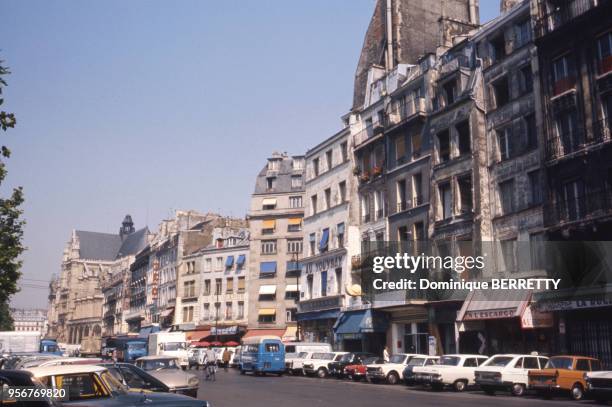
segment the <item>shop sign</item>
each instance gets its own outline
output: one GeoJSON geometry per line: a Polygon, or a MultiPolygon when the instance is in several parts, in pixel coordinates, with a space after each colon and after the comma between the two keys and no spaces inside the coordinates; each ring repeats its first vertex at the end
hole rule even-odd
{"type": "Polygon", "coordinates": [[[554,321],[553,314],[549,312],[543,312],[537,309],[530,305],[525,310],[521,318],[521,327],[524,329],[547,328],[552,328],[554,325],[554,321]]]}
{"type": "Polygon", "coordinates": [[[305,270],[306,274],[312,274],[314,270],[319,271],[331,270],[332,269],[341,268],[343,263],[344,255],[339,255],[311,262],[305,264],[305,270]]]}
{"type": "Polygon", "coordinates": [[[299,313],[339,308],[342,306],[342,296],[334,296],[332,297],[322,297],[322,298],[304,301],[300,301],[298,304],[298,311],[299,313]]]}
{"type": "Polygon", "coordinates": [[[547,302],[542,302],[537,305],[538,310],[543,312],[558,311],[575,310],[593,308],[598,308],[612,306],[612,299],[586,299],[584,300],[553,301],[547,302]]]}
{"type": "Polygon", "coordinates": [[[217,327],[212,327],[211,330],[211,335],[236,335],[238,332],[238,326],[230,326],[228,327],[219,328],[217,327]]]}
{"type": "Polygon", "coordinates": [[[464,321],[477,320],[491,319],[504,318],[512,318],[516,316],[517,307],[512,307],[512,308],[485,310],[466,311],[463,318],[464,321]]]}

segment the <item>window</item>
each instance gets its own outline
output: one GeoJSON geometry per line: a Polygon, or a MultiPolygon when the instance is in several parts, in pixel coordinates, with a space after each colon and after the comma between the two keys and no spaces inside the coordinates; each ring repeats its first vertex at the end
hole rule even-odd
{"type": "Polygon", "coordinates": [[[277,241],[275,240],[262,240],[261,247],[261,253],[264,254],[276,254],[277,252],[277,241]]]}
{"type": "Polygon", "coordinates": [[[219,278],[215,280],[215,295],[221,295],[222,293],[222,279],[219,278]]]}
{"type": "Polygon", "coordinates": [[[229,294],[233,293],[234,283],[234,279],[232,278],[227,278],[226,281],[226,293],[229,294]]]}
{"type": "Polygon", "coordinates": [[[288,239],[287,242],[287,252],[292,254],[297,253],[302,253],[303,249],[303,239],[288,239]]]}
{"type": "Polygon", "coordinates": [[[542,202],[542,188],[540,174],[539,169],[528,173],[529,186],[530,190],[529,199],[529,206],[538,205],[542,202]]]}
{"type": "Polygon", "coordinates": [[[412,135],[411,140],[411,145],[412,155],[415,159],[419,157],[420,155],[422,143],[422,136],[420,132],[417,132],[412,135]]]}
{"type": "Polygon", "coordinates": [[[292,161],[292,167],[294,171],[299,171],[303,170],[304,166],[304,159],[302,158],[294,158],[292,161]]]}
{"type": "Polygon", "coordinates": [[[336,268],[335,271],[336,292],[336,294],[342,294],[342,268],[336,268]]]}
{"type": "Polygon", "coordinates": [[[276,160],[276,159],[274,160],[269,160],[268,163],[268,170],[271,171],[278,171],[280,167],[280,160],[276,160]]]}
{"type": "Polygon", "coordinates": [[[469,154],[471,151],[471,146],[470,127],[469,122],[470,121],[466,120],[456,125],[456,129],[458,134],[459,154],[462,155],[469,154]]]}
{"type": "Polygon", "coordinates": [[[206,295],[210,295],[211,291],[211,281],[210,279],[206,279],[205,281],[204,279],[204,291],[203,295],[208,296],[206,295]]]}
{"type": "Polygon", "coordinates": [[[563,149],[563,153],[566,154],[573,152],[582,144],[582,139],[578,131],[576,109],[572,109],[561,113],[556,118],[556,130],[563,149]]]}
{"type": "Polygon", "coordinates": [[[439,193],[441,206],[440,210],[442,219],[447,219],[451,218],[452,214],[452,203],[451,186],[449,182],[439,184],[439,193]]]}
{"type": "Polygon", "coordinates": [[[503,161],[509,159],[513,156],[513,147],[511,137],[511,128],[507,126],[507,128],[497,131],[499,153],[500,161],[503,161]]]}
{"type": "Polygon", "coordinates": [[[347,142],[344,142],[340,144],[341,155],[342,163],[343,163],[347,162],[349,158],[348,155],[348,147],[347,142]]]}
{"type": "Polygon", "coordinates": [[[347,200],[346,181],[340,181],[338,185],[338,190],[340,199],[340,203],[344,203],[348,201],[347,200]]]}
{"type": "Polygon", "coordinates": [[[609,32],[598,38],[597,43],[598,63],[599,73],[602,74],[612,71],[612,32],[609,32]]]}
{"type": "Polygon", "coordinates": [[[473,209],[473,196],[472,180],[471,175],[467,175],[457,179],[459,194],[460,195],[459,200],[461,213],[471,213],[473,209]]]}
{"type": "Polygon", "coordinates": [[[205,303],[204,305],[203,303],[203,310],[202,319],[205,320],[209,320],[211,316],[210,313],[210,305],[209,303],[205,303]]]}
{"type": "Polygon", "coordinates": [[[519,48],[530,42],[532,37],[531,34],[531,23],[529,19],[520,23],[515,27],[516,43],[516,48],[519,48]]]}
{"type": "Polygon", "coordinates": [[[258,317],[258,322],[263,323],[275,323],[276,321],[276,315],[275,313],[270,315],[264,314],[260,314],[258,317]]]}
{"type": "Polygon", "coordinates": [[[344,246],[345,232],[345,223],[341,223],[337,225],[337,241],[338,245],[336,246],[339,248],[343,248],[344,246]]]}
{"type": "Polygon", "coordinates": [[[329,150],[324,154],[326,154],[326,158],[327,170],[328,171],[332,169],[333,165],[332,156],[333,158],[332,151],[333,150],[329,150]]]}
{"type": "Polygon", "coordinates": [[[191,297],[195,297],[195,281],[188,281],[184,282],[184,292],[183,296],[188,298],[191,297]]]}
{"type": "Polygon", "coordinates": [[[439,148],[438,153],[438,162],[441,163],[448,161],[450,158],[450,139],[449,132],[450,131],[446,130],[437,134],[438,144],[439,148]]]}
{"type": "Polygon", "coordinates": [[[516,254],[516,250],[517,246],[516,243],[516,239],[510,239],[500,242],[501,250],[503,265],[501,265],[501,269],[505,271],[516,271],[517,258],[516,254]]]}
{"type": "Polygon", "coordinates": [[[291,176],[291,187],[295,189],[298,189],[302,187],[302,176],[300,175],[295,175],[291,176]]]}
{"type": "Polygon", "coordinates": [[[243,301],[239,301],[238,303],[237,314],[237,319],[243,319],[244,317],[244,303],[243,301]]]}
{"type": "Polygon", "coordinates": [[[318,200],[317,195],[312,195],[311,198],[311,215],[313,216],[317,214],[317,206],[318,200]]]}
{"type": "Polygon", "coordinates": [[[505,46],[505,39],[503,34],[499,35],[490,40],[490,47],[492,55],[492,61],[497,62],[501,60],[505,57],[506,53],[505,46]]]}
{"type": "Polygon", "coordinates": [[[331,190],[332,189],[328,188],[324,190],[325,206],[326,209],[330,209],[332,207],[331,196],[331,190]]]}
{"type": "Polygon", "coordinates": [[[525,115],[526,139],[526,148],[530,150],[536,148],[538,144],[537,137],[537,127],[536,123],[535,114],[532,113],[526,116],[525,115]]]}
{"type": "Polygon", "coordinates": [[[456,99],[456,80],[446,82],[442,87],[443,87],[443,92],[445,104],[444,106],[448,106],[454,103],[456,99]]]}
{"type": "Polygon", "coordinates": [[[527,65],[519,69],[519,83],[521,94],[529,93],[533,91],[533,77],[532,72],[531,65],[527,65]]]}
{"type": "Polygon", "coordinates": [[[263,220],[262,225],[262,234],[265,235],[272,234],[275,232],[276,224],[276,220],[272,219],[266,219],[268,220],[263,220]]]}
{"type": "Polygon", "coordinates": [[[514,202],[513,198],[514,194],[514,180],[512,179],[500,183],[499,186],[500,215],[505,215],[514,212],[514,202]]]}
{"type": "Polygon", "coordinates": [[[507,104],[510,100],[510,90],[509,85],[508,78],[504,76],[504,77],[496,80],[492,85],[493,94],[494,98],[494,104],[493,104],[495,108],[500,108],[507,104]]]}
{"type": "Polygon", "coordinates": [[[396,182],[396,192],[397,208],[397,212],[405,211],[407,209],[406,200],[406,181],[407,180],[403,179],[396,182]]]}
{"type": "Polygon", "coordinates": [[[216,270],[223,270],[223,265],[224,267],[223,261],[223,257],[216,257],[216,270]]]}
{"type": "Polygon", "coordinates": [[[194,307],[192,306],[188,306],[190,307],[183,307],[183,322],[187,323],[188,322],[192,322],[193,320],[193,315],[194,307]]]}
{"type": "Polygon", "coordinates": [[[410,237],[407,226],[402,226],[398,228],[398,241],[400,242],[404,242],[408,241],[410,237]]]}
{"type": "Polygon", "coordinates": [[[374,195],[375,214],[377,220],[383,218],[384,216],[385,199],[384,198],[384,191],[376,191],[374,195]]]}
{"type": "Polygon", "coordinates": [[[209,272],[212,271],[212,259],[210,258],[206,258],[204,262],[204,270],[205,272],[209,272]]]}
{"type": "Polygon", "coordinates": [[[412,176],[412,195],[413,199],[412,206],[415,207],[423,204],[422,179],[422,173],[417,173],[412,176]]]}
{"type": "Polygon", "coordinates": [[[525,357],[523,363],[523,368],[528,369],[539,369],[538,359],[535,357],[525,357]]]}
{"type": "Polygon", "coordinates": [[[302,206],[302,197],[300,196],[292,196],[290,197],[289,198],[290,208],[301,208],[302,206]]]}
{"type": "Polygon", "coordinates": [[[313,275],[308,275],[307,278],[307,294],[309,299],[312,299],[313,297],[313,275]]]}
{"type": "Polygon", "coordinates": [[[464,367],[478,367],[478,360],[475,358],[467,358],[464,363],[464,367]]]}
{"type": "Polygon", "coordinates": [[[325,228],[322,230],[321,239],[319,245],[319,249],[320,253],[328,252],[329,248],[329,235],[330,231],[329,228],[325,228]]]}
{"type": "Polygon", "coordinates": [[[226,302],[225,307],[225,319],[227,320],[231,320],[233,316],[233,306],[232,302],[226,302]]]}
{"type": "Polygon", "coordinates": [[[315,177],[319,175],[319,158],[314,158],[312,162],[313,168],[313,173],[315,177]]]}
{"type": "Polygon", "coordinates": [[[276,186],[276,177],[268,177],[267,180],[267,190],[273,190],[276,186]]]}
{"type": "Polygon", "coordinates": [[[532,270],[545,269],[545,251],[546,245],[544,237],[544,233],[534,233],[529,235],[530,246],[530,261],[532,270]]]}
{"type": "Polygon", "coordinates": [[[288,232],[297,232],[301,231],[302,227],[302,219],[300,218],[289,218],[288,221],[288,232]]]}
{"type": "Polygon", "coordinates": [[[289,322],[293,322],[297,320],[296,318],[297,310],[298,309],[292,308],[286,310],[286,321],[289,322]]]}
{"type": "Polygon", "coordinates": [[[316,236],[316,234],[315,233],[311,233],[309,237],[309,245],[310,249],[309,254],[311,256],[315,255],[316,236]]]}
{"type": "Polygon", "coordinates": [[[320,275],[321,279],[320,284],[321,282],[321,297],[323,297],[327,296],[327,271],[322,271],[320,275]]]}
{"type": "Polygon", "coordinates": [[[267,198],[262,201],[262,209],[265,210],[274,210],[276,207],[277,203],[276,199],[271,198],[267,198]]]}
{"type": "Polygon", "coordinates": [[[244,293],[245,291],[245,277],[241,276],[242,277],[238,277],[238,293],[244,293]]]}
{"type": "Polygon", "coordinates": [[[561,205],[561,214],[564,220],[569,220],[571,221],[580,219],[584,215],[585,205],[585,187],[583,181],[578,179],[567,182],[565,182],[562,187],[561,205]]]}
{"type": "Polygon", "coordinates": [[[404,162],[406,153],[405,136],[403,134],[401,135],[395,139],[395,157],[398,164],[400,164],[404,162]]]}
{"type": "Polygon", "coordinates": [[[418,242],[425,241],[425,235],[424,226],[423,222],[415,222],[413,226],[413,240],[418,242]]]}
{"type": "Polygon", "coordinates": [[[570,61],[569,55],[564,55],[553,60],[553,77],[555,82],[557,82],[570,77],[572,74],[572,69],[570,61]]]}
{"type": "Polygon", "coordinates": [[[589,362],[587,359],[578,359],[576,363],[576,370],[579,371],[590,371],[589,362]]]}

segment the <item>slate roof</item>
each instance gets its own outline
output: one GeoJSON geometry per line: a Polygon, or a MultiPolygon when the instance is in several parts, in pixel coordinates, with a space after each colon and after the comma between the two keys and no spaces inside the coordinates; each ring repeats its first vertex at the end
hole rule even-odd
{"type": "Polygon", "coordinates": [[[146,246],[147,240],[148,228],[143,228],[127,236],[122,240],[118,234],[112,234],[77,230],[76,234],[79,240],[80,246],[80,258],[85,259],[110,261],[128,255],[135,254],[146,246]]]}
{"type": "MultiPolygon", "coordinates": [[[[257,176],[254,194],[270,194],[272,195],[280,193],[293,192],[303,192],[305,188],[291,188],[291,175],[301,175],[304,179],[304,171],[302,170],[297,171],[293,170],[293,157],[283,157],[281,161],[279,170],[274,173],[276,176],[276,186],[272,192],[267,189],[267,177],[269,173],[267,163],[257,176]]],[[[302,184],[303,186],[306,180],[302,179],[302,184]]],[[[303,155],[298,157],[303,158],[303,155]]]]}

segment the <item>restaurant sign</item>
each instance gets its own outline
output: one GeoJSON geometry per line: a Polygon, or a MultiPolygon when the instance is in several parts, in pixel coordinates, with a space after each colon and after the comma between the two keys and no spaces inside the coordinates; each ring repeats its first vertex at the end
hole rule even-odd
{"type": "Polygon", "coordinates": [[[230,326],[228,327],[221,327],[223,328],[213,327],[211,329],[211,335],[236,335],[238,332],[238,326],[230,326]]]}

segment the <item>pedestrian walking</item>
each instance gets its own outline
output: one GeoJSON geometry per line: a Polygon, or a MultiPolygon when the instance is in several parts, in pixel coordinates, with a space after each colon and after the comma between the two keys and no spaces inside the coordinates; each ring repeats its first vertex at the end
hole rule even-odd
{"type": "Polygon", "coordinates": [[[388,346],[385,346],[383,352],[383,359],[385,363],[388,363],[390,358],[388,346]]]}
{"type": "Polygon", "coordinates": [[[206,380],[209,380],[216,381],[216,355],[213,349],[212,348],[208,348],[205,353],[206,353],[206,380]]]}
{"type": "Polygon", "coordinates": [[[222,355],[222,359],[224,367],[224,371],[226,372],[228,371],[228,367],[231,359],[231,351],[230,353],[229,349],[225,348],[222,355]]]}

